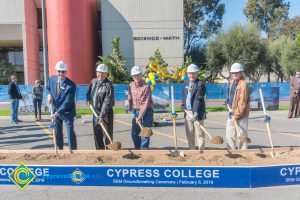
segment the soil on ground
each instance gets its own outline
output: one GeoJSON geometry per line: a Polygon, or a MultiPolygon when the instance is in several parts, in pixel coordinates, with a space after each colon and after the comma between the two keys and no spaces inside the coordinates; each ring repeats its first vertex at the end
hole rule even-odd
{"type": "Polygon", "coordinates": [[[162,165],[167,166],[252,166],[269,165],[292,164],[300,164],[300,149],[294,149],[286,150],[275,150],[275,158],[272,158],[270,153],[267,152],[263,153],[243,152],[239,151],[238,153],[223,151],[214,152],[206,151],[202,153],[196,152],[190,152],[183,157],[172,157],[169,153],[161,154],[154,151],[150,151],[146,153],[138,153],[136,150],[133,154],[129,151],[99,151],[95,153],[75,153],[71,154],[65,153],[60,153],[58,157],[53,153],[0,153],[0,164],[18,164],[23,161],[26,164],[51,165],[150,165],[148,166],[154,165],[158,166],[162,165]]]}

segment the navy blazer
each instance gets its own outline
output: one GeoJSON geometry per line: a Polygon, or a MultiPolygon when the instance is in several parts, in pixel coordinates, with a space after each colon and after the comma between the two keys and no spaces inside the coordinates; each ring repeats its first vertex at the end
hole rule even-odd
{"type": "Polygon", "coordinates": [[[63,83],[60,87],[60,91],[58,95],[56,91],[56,86],[58,81],[58,77],[55,75],[56,76],[52,76],[49,78],[49,82],[47,88],[47,93],[51,95],[53,99],[54,111],[66,118],[70,119],[76,117],[75,99],[76,89],[76,85],[73,81],[66,77],[66,78],[63,83]]]}
{"type": "MultiPolygon", "coordinates": [[[[196,80],[192,87],[191,96],[191,104],[193,113],[198,113],[198,116],[200,120],[204,119],[205,117],[205,101],[204,99],[206,91],[205,84],[203,83],[198,79],[196,79],[196,80]]],[[[182,105],[186,110],[186,100],[188,92],[189,82],[189,80],[185,80],[183,86],[183,90],[182,105]]]]}

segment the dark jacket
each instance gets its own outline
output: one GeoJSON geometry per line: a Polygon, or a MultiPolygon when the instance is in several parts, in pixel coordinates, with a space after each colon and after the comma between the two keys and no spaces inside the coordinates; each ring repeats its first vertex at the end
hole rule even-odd
{"type": "Polygon", "coordinates": [[[98,82],[96,78],[90,82],[90,84],[88,90],[86,94],[86,100],[91,103],[99,117],[104,118],[107,123],[108,121],[108,113],[112,113],[112,108],[115,104],[114,99],[114,88],[112,84],[107,78],[102,82],[98,82]],[[96,92],[96,95],[93,94],[96,92]],[[97,81],[98,85],[97,87],[97,81]],[[95,98],[97,99],[92,99],[95,98]]]}
{"type": "Polygon", "coordinates": [[[47,91],[52,97],[53,98],[54,112],[56,112],[64,117],[68,119],[74,118],[76,116],[75,99],[76,89],[76,85],[73,81],[66,77],[66,78],[63,83],[60,87],[60,91],[57,95],[56,88],[56,86],[58,81],[58,77],[56,76],[51,76],[49,79],[49,83],[47,87],[47,91]]]}
{"type": "Polygon", "coordinates": [[[21,94],[17,88],[17,87],[16,83],[12,82],[8,85],[8,94],[10,99],[22,99],[22,95],[21,94]]]}
{"type": "MultiPolygon", "coordinates": [[[[201,81],[197,79],[193,85],[191,93],[191,101],[192,109],[193,113],[198,113],[198,116],[200,120],[204,119],[205,117],[205,101],[204,99],[206,91],[205,84],[201,82],[201,81]]],[[[186,110],[186,99],[188,94],[189,80],[185,80],[183,86],[183,90],[182,105],[186,110]]]]}

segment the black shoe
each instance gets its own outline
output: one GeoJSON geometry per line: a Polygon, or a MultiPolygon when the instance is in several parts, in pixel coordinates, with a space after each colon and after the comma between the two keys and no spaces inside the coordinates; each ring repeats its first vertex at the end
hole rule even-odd
{"type": "Polygon", "coordinates": [[[18,124],[18,122],[17,121],[13,121],[10,123],[14,124],[18,124]]]}
{"type": "Polygon", "coordinates": [[[23,122],[23,121],[18,119],[14,122],[23,122]]]}
{"type": "Polygon", "coordinates": [[[38,117],[37,119],[36,117],[36,121],[39,121],[38,117]]]}

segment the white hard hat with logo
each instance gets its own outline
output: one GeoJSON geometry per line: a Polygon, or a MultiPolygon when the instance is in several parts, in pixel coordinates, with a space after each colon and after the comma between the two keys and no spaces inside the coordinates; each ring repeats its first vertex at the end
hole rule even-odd
{"type": "Polygon", "coordinates": [[[133,66],[131,70],[131,76],[139,74],[143,73],[142,72],[141,68],[138,66],[133,66]]]}
{"type": "Polygon", "coordinates": [[[197,66],[198,65],[192,64],[190,64],[187,69],[187,72],[198,72],[199,70],[197,66]]]}
{"type": "Polygon", "coordinates": [[[58,70],[63,71],[67,71],[68,69],[67,65],[62,61],[60,61],[56,63],[55,69],[58,70]]]}
{"type": "Polygon", "coordinates": [[[236,63],[232,64],[231,68],[230,73],[239,72],[243,72],[243,65],[239,63],[236,63]]]}
{"type": "Polygon", "coordinates": [[[99,72],[103,72],[108,73],[108,68],[105,64],[101,63],[103,64],[98,65],[96,71],[99,72]]]}

